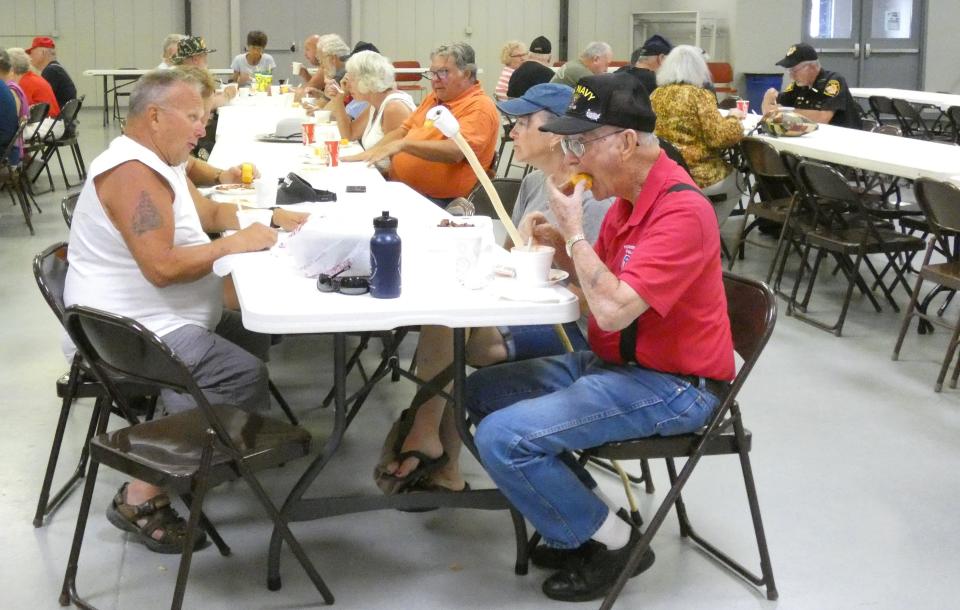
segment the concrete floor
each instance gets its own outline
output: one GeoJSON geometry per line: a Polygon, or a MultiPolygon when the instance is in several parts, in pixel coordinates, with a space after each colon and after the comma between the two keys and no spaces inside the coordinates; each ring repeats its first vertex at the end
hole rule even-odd
{"type": "MultiPolygon", "coordinates": [[[[911,331],[899,362],[889,360],[900,316],[889,311],[876,315],[865,300],[857,297],[841,339],[780,314],[775,335],[741,395],[746,422],[754,434],[753,463],[781,600],[771,603],[680,538],[672,516],[654,541],[658,560],[652,569],[629,583],[618,608],[702,609],[957,608],[954,578],[960,571],[960,522],[955,518],[960,497],[960,394],[954,389],[935,394],[932,388],[946,339],[944,331],[922,337],[911,331]]],[[[51,243],[68,238],[58,205],[65,192],[57,170],[58,192],[39,198],[43,213],[33,217],[38,233],[30,238],[18,209],[0,197],[0,262],[5,270],[0,295],[4,310],[0,323],[2,410],[10,432],[3,436],[4,467],[0,471],[0,608],[55,608],[80,498],[79,490],[38,530],[31,523],[59,406],[53,382],[67,367],[59,351],[60,329],[39,294],[31,273],[32,256],[51,243]]],[[[538,591],[546,573],[534,568],[525,578],[513,575],[513,530],[505,513],[446,511],[418,514],[383,511],[293,526],[343,608],[558,608],[538,591]]],[[[271,593],[265,589],[265,548],[271,528],[244,485],[231,483],[211,492],[207,511],[234,550],[233,557],[221,558],[212,547],[195,554],[185,608],[296,608],[322,605],[319,597],[288,551],[283,557],[283,590],[271,593]]],[[[108,469],[101,469],[81,560],[79,588],[100,609],[168,607],[179,558],[153,554],[111,526],[102,512],[124,478],[108,469]]],[[[755,550],[736,457],[703,461],[685,493],[694,524],[752,566],[755,550]]],[[[382,383],[356,420],[330,470],[317,481],[317,490],[341,494],[374,491],[370,475],[389,423],[413,395],[411,386],[382,383]]],[[[314,408],[330,383],[330,342],[323,337],[289,337],[273,350],[272,375],[310,431],[321,440],[332,423],[329,413],[314,408]]],[[[70,470],[89,417],[89,404],[82,400],[74,410],[62,457],[61,477],[70,470]]],[[[101,129],[99,114],[85,110],[81,132],[88,164],[117,131],[101,129]]],[[[279,501],[307,463],[301,460],[264,476],[267,489],[279,501]]],[[[663,465],[653,464],[657,493],[641,496],[641,508],[649,516],[668,487],[663,465]]],[[[756,277],[764,273],[770,252],[752,247],[739,271],[756,277]]],[[[839,300],[830,294],[813,304],[822,314],[836,315],[839,300]]],[[[486,484],[481,468],[468,458],[465,467],[473,486],[486,484]]],[[[617,498],[617,481],[599,474],[605,492],[617,498]]]]}

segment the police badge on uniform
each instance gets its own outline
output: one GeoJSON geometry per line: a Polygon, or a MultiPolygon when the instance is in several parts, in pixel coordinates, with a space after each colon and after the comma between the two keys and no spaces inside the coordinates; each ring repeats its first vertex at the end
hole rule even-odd
{"type": "Polygon", "coordinates": [[[827,96],[834,97],[838,95],[840,91],[840,82],[835,79],[829,80],[824,89],[824,94],[827,96]]]}

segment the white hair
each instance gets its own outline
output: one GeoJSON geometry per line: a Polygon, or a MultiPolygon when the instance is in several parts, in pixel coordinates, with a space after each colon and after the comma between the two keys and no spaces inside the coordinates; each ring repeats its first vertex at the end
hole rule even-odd
{"type": "Polygon", "coordinates": [[[12,70],[15,75],[22,75],[31,70],[31,65],[29,57],[23,48],[17,47],[7,48],[7,52],[9,56],[12,70]]]}
{"type": "Polygon", "coordinates": [[[162,58],[166,60],[170,59],[176,54],[178,43],[188,37],[183,34],[173,33],[166,36],[162,44],[162,58]]]}
{"type": "Polygon", "coordinates": [[[683,83],[701,87],[711,82],[710,72],[700,49],[690,45],[678,45],[672,49],[657,72],[657,82],[658,86],[683,83]]]}
{"type": "Polygon", "coordinates": [[[351,49],[339,35],[334,34],[321,35],[318,41],[317,48],[322,55],[332,56],[340,59],[344,59],[350,55],[351,49]]]}
{"type": "Polygon", "coordinates": [[[593,41],[586,46],[581,54],[581,58],[590,59],[600,57],[612,56],[612,48],[608,43],[600,41],[593,41]]]}
{"type": "Polygon", "coordinates": [[[652,133],[641,131],[636,131],[637,135],[637,146],[644,148],[650,148],[655,147],[659,148],[660,145],[658,137],[652,133]]]}
{"type": "Polygon", "coordinates": [[[361,51],[351,56],[346,63],[346,69],[351,83],[361,93],[379,93],[395,88],[395,69],[390,60],[375,51],[361,51]]]}

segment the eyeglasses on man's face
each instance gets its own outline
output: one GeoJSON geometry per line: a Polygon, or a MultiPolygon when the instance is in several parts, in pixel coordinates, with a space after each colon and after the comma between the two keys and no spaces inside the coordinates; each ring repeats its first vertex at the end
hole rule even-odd
{"type": "Polygon", "coordinates": [[[586,140],[572,137],[565,137],[560,140],[561,148],[564,154],[570,154],[580,159],[586,153],[586,144],[604,139],[608,137],[625,131],[625,129],[621,129],[609,133],[586,140]]]}
{"type": "Polygon", "coordinates": [[[450,70],[445,68],[434,70],[427,70],[423,72],[422,77],[427,80],[431,80],[431,81],[435,79],[443,81],[447,80],[450,74],[450,70]]]}

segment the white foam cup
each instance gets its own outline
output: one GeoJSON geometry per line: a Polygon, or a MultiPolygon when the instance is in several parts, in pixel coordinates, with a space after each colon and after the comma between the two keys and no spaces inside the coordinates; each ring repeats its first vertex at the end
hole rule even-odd
{"type": "Polygon", "coordinates": [[[516,246],[510,250],[510,265],[513,269],[518,282],[533,286],[544,286],[548,284],[548,278],[552,263],[553,257],[555,251],[553,247],[540,245],[516,246]]]}

